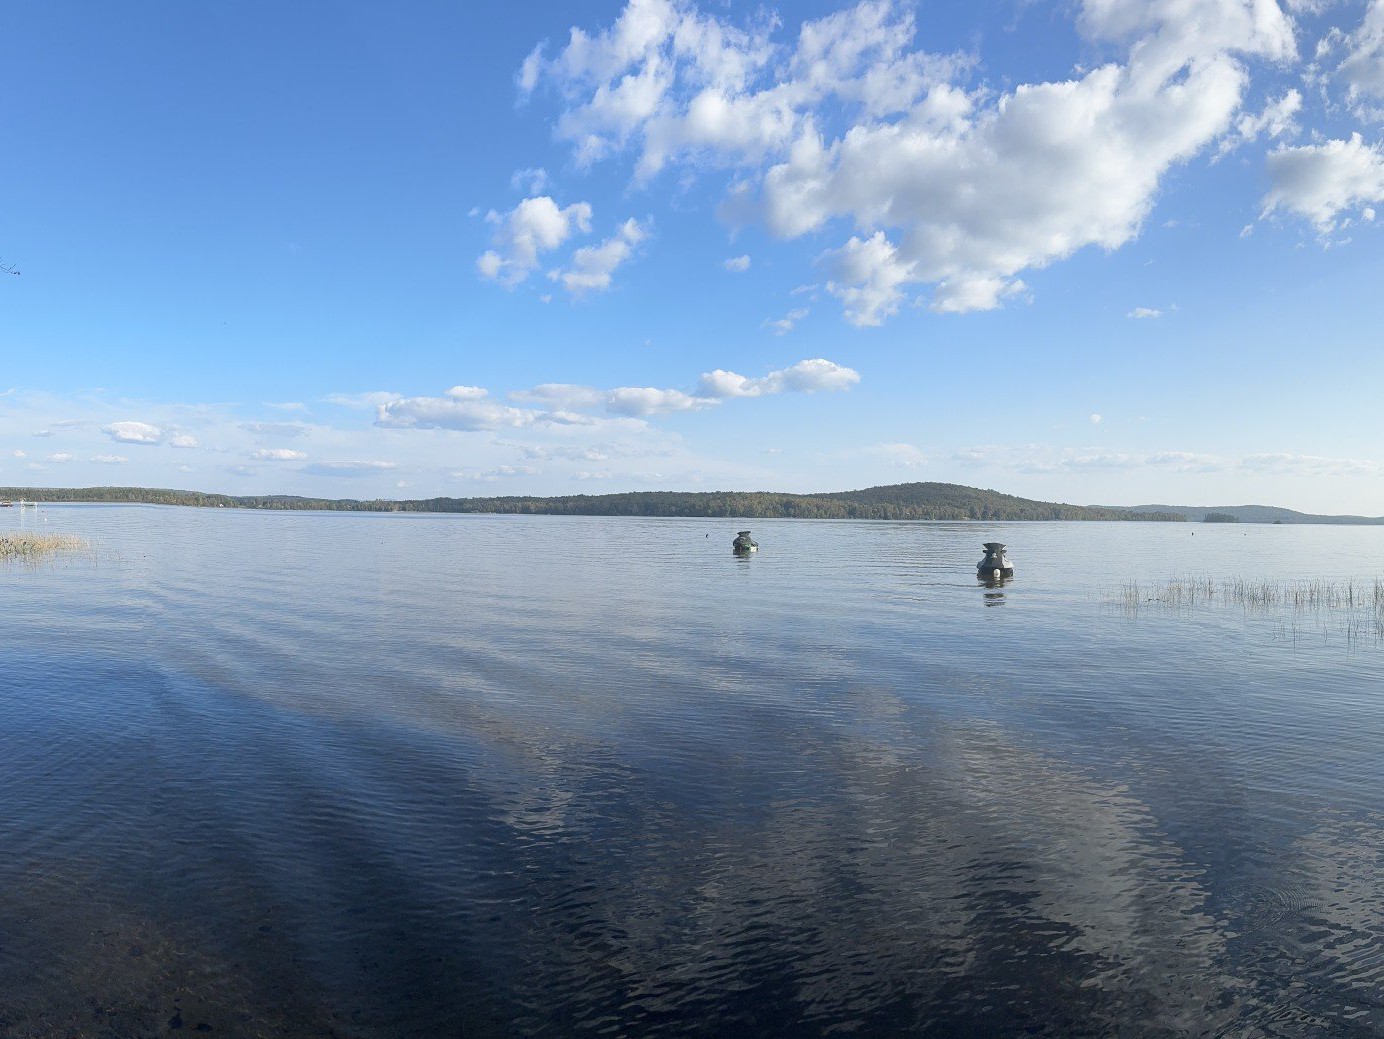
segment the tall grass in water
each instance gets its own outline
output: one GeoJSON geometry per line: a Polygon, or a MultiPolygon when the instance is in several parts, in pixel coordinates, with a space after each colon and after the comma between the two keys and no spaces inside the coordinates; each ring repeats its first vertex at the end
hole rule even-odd
{"type": "Polygon", "coordinates": [[[89,546],[84,540],[73,535],[63,534],[40,534],[19,532],[0,534],[0,562],[16,561],[23,562],[32,562],[42,560],[58,553],[85,549],[89,546]]]}
{"type": "Polygon", "coordinates": [[[1292,632],[1292,641],[1297,644],[1305,627],[1328,637],[1333,630],[1338,631],[1352,647],[1368,637],[1384,643],[1384,578],[1333,580],[1321,579],[1283,580],[1249,579],[1238,577],[1218,581],[1205,577],[1174,577],[1150,584],[1127,582],[1111,600],[1133,615],[1147,608],[1185,610],[1211,607],[1236,608],[1248,615],[1285,615],[1288,619],[1279,623],[1280,632],[1292,632]]]}

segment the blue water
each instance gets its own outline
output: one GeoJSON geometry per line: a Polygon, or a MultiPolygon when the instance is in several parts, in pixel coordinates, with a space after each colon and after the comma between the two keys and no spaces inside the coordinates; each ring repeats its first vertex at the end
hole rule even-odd
{"type": "Polygon", "coordinates": [[[0,565],[0,1036],[157,1036],[180,1029],[271,1036],[730,1035],[1384,1035],[1384,645],[1375,629],[1322,610],[1130,607],[1121,589],[1181,576],[1370,582],[1384,571],[1384,529],[1164,524],[935,524],[273,513],[142,507],[55,506],[0,517],[0,525],[82,534],[93,549],[34,566],[0,565]],[[989,540],[1006,541],[1018,575],[1001,588],[978,584],[973,565],[989,540]],[[747,525],[763,547],[753,559],[732,558],[729,541],[747,525]]]}

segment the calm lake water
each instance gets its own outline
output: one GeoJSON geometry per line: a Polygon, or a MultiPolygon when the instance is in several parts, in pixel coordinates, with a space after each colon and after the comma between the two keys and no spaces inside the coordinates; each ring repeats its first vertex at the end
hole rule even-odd
{"type": "Polygon", "coordinates": [[[85,535],[95,550],[33,567],[0,565],[0,1034],[10,1038],[186,1034],[353,1037],[530,1035],[1361,1036],[1384,1034],[1384,645],[1375,629],[1331,611],[1122,605],[1122,587],[1177,576],[1371,582],[1384,572],[1384,528],[1136,524],[922,524],[272,513],[144,507],[58,506],[0,516],[0,533],[20,526],[85,535]],[[1007,542],[1018,576],[1001,589],[978,584],[973,569],[987,540],[1007,542]],[[762,544],[758,557],[733,559],[729,540],[746,525],[762,544]]]}

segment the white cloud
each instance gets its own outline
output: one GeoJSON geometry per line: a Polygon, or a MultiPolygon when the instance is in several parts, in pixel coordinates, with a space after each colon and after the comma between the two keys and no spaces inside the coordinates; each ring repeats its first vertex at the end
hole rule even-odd
{"type": "Polygon", "coordinates": [[[843,391],[859,383],[860,375],[854,370],[822,358],[804,360],[786,368],[773,371],[758,379],[751,379],[733,372],[719,369],[701,376],[697,392],[702,396],[712,398],[753,397],[785,392],[802,392],[806,393],[843,391]]]}
{"type": "MultiPolygon", "coordinates": [[[[775,44],[771,19],[743,29],[675,0],[631,0],[613,25],[593,34],[574,28],[566,47],[550,59],[534,52],[521,71],[521,85],[550,81],[567,101],[556,130],[584,164],[624,149],[636,153],[635,179],[647,179],[671,163],[716,163],[740,173],[725,211],[756,217],[781,237],[796,237],[844,221],[857,230],[833,255],[832,289],[855,324],[876,325],[897,312],[908,284],[932,284],[934,310],[958,312],[992,308],[1024,289],[1019,273],[1058,261],[1085,247],[1117,248],[1138,235],[1165,174],[1233,129],[1248,79],[1245,59],[1288,60],[1295,55],[1292,23],[1273,0],[1081,0],[1077,28],[1093,44],[1124,48],[1125,61],[1107,63],[1063,81],[1024,84],[1003,92],[960,86],[969,61],[915,49],[913,16],[892,0],[876,0],[802,25],[791,47],[775,44]]],[[[1294,103],[1286,97],[1242,127],[1257,134],[1286,127],[1294,103]]]]}
{"type": "Polygon", "coordinates": [[[863,240],[854,236],[830,257],[833,278],[826,283],[827,291],[842,300],[847,319],[859,327],[879,326],[885,318],[896,314],[903,295],[902,286],[912,279],[915,263],[900,258],[897,248],[888,240],[883,231],[876,231],[869,239],[863,240]]]}
{"type": "Polygon", "coordinates": [[[18,458],[23,458],[27,457],[26,452],[20,449],[15,449],[12,453],[13,457],[18,458]]]}
{"type": "Polygon", "coordinates": [[[51,454],[47,456],[46,461],[52,463],[69,463],[76,460],[76,456],[70,453],[64,452],[51,454]]]}
{"type": "Polygon", "coordinates": [[[723,267],[728,271],[736,273],[742,273],[748,271],[751,266],[751,258],[748,254],[726,259],[723,263],[723,267]]]}
{"type": "Polygon", "coordinates": [[[1268,166],[1272,187],[1263,202],[1262,219],[1279,209],[1289,210],[1308,219],[1322,235],[1335,230],[1342,214],[1366,203],[1384,201],[1384,153],[1379,146],[1366,145],[1357,132],[1348,140],[1330,140],[1322,144],[1279,148],[1268,156],[1268,166]]]}
{"type": "Polygon", "coordinates": [[[1295,89],[1290,89],[1281,98],[1268,102],[1259,115],[1242,114],[1235,120],[1232,131],[1222,141],[1217,154],[1221,156],[1242,145],[1250,143],[1265,135],[1276,138],[1292,135],[1298,131],[1296,117],[1302,106],[1302,95],[1295,89]]]}
{"type": "Polygon", "coordinates": [[[258,449],[251,455],[251,459],[265,461],[289,461],[306,459],[307,455],[303,452],[289,449],[258,449]]]}
{"type": "Polygon", "coordinates": [[[549,273],[550,278],[561,283],[568,292],[578,296],[593,291],[603,291],[609,288],[614,271],[631,257],[635,248],[647,237],[647,229],[631,217],[620,227],[616,234],[597,245],[579,248],[573,253],[568,270],[554,270],[549,273]]]}
{"type": "Polygon", "coordinates": [[[539,265],[541,255],[560,246],[575,232],[590,232],[592,209],[588,203],[580,201],[561,209],[549,195],[524,198],[508,215],[490,214],[496,227],[492,240],[493,248],[477,259],[477,270],[484,277],[510,287],[525,281],[539,265]]]}
{"type": "Polygon", "coordinates": [[[101,428],[114,441],[124,443],[151,445],[162,443],[164,432],[160,427],[139,421],[118,421],[101,428]]]}
{"type": "Polygon", "coordinates": [[[511,187],[527,196],[536,196],[548,187],[549,179],[547,172],[541,167],[517,169],[512,175],[510,181],[511,187]]]}
{"type": "Polygon", "coordinates": [[[131,460],[125,456],[109,454],[99,454],[91,457],[90,461],[94,463],[107,464],[122,464],[127,463],[131,460]]]}
{"type": "Polygon", "coordinates": [[[1139,307],[1134,307],[1126,316],[1133,319],[1155,319],[1159,318],[1163,315],[1163,311],[1157,308],[1139,307]]]}
{"type": "Polygon", "coordinates": [[[1384,100],[1384,0],[1372,0],[1359,28],[1346,39],[1347,55],[1338,70],[1348,85],[1352,100],[1358,101],[1365,96],[1384,100]]]}
{"type": "Polygon", "coordinates": [[[605,410],[618,415],[637,417],[687,411],[694,411],[714,406],[720,401],[692,395],[675,389],[660,389],[648,387],[619,387],[607,392],[605,396],[605,410]]]}
{"type": "Polygon", "coordinates": [[[1101,423],[1103,419],[1102,415],[1098,413],[1091,413],[1089,420],[1093,425],[1097,425],[1101,423]]]}
{"type": "Polygon", "coordinates": [[[746,398],[786,392],[812,393],[845,390],[861,381],[859,372],[822,358],[804,360],[754,379],[721,369],[702,374],[694,392],[673,388],[626,386],[604,389],[576,384],[548,383],[508,394],[512,399],[535,407],[522,408],[503,404],[491,398],[485,388],[467,386],[455,386],[442,397],[399,398],[378,406],[376,424],[380,427],[482,431],[540,426],[557,427],[643,419],[651,416],[711,409],[727,398],[746,398]],[[600,420],[581,413],[600,409],[619,420],[600,420]]]}
{"type": "Polygon", "coordinates": [[[511,407],[489,399],[487,391],[478,387],[454,387],[442,398],[418,397],[397,399],[378,405],[375,425],[383,427],[406,428],[437,428],[472,431],[518,428],[530,425],[540,416],[539,412],[511,407]]]}
{"type": "MultiPolygon", "coordinates": [[[[162,444],[176,448],[194,448],[198,446],[196,438],[188,434],[180,433],[147,423],[138,421],[118,421],[100,427],[115,442],[150,446],[162,444]]],[[[52,435],[45,431],[44,435],[52,435]]]]}
{"type": "Polygon", "coordinates": [[[799,308],[789,311],[783,318],[773,319],[766,319],[764,326],[772,330],[775,335],[781,336],[790,332],[795,328],[797,323],[807,316],[810,311],[806,308],[799,308]]]}

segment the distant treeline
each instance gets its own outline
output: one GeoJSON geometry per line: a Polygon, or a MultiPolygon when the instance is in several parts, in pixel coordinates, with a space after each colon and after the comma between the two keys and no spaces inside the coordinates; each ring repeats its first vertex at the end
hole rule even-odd
{"type": "Polygon", "coordinates": [[[944,483],[911,483],[844,492],[813,494],[787,494],[767,492],[646,492],[548,497],[437,498],[401,501],[309,498],[294,496],[233,496],[176,490],[121,487],[66,489],[40,488],[0,488],[0,497],[55,502],[136,503],[280,510],[458,513],[502,513],[554,515],[912,520],[1054,521],[1128,520],[1182,522],[1183,515],[1161,512],[1135,512],[1119,508],[1041,502],[985,490],[944,483]]]}

